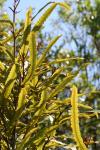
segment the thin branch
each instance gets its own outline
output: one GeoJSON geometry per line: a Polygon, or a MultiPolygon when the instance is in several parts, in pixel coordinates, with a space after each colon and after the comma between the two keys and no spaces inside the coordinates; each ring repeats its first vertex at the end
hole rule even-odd
{"type": "Polygon", "coordinates": [[[15,8],[17,9],[18,6],[20,2],[20,0],[17,0],[17,2],[15,8]]]}

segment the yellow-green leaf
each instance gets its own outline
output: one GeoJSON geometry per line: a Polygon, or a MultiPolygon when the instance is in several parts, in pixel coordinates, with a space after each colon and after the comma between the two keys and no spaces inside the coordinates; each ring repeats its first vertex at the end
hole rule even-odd
{"type": "Polygon", "coordinates": [[[71,107],[72,105],[71,110],[71,125],[73,134],[76,142],[78,146],[81,150],[87,150],[87,148],[83,141],[80,130],[79,123],[79,119],[78,104],[78,94],[77,89],[74,85],[72,89],[71,103],[71,107]]]}
{"type": "Polygon", "coordinates": [[[0,61],[0,70],[4,71],[5,67],[3,63],[0,61]]]}
{"type": "Polygon", "coordinates": [[[25,103],[25,97],[27,93],[27,92],[26,88],[22,88],[20,93],[19,96],[18,101],[17,110],[21,108],[25,103]]]}
{"type": "Polygon", "coordinates": [[[29,62],[30,60],[30,66],[28,70],[28,72],[22,84],[24,84],[29,80],[30,80],[33,75],[34,75],[36,67],[37,59],[37,54],[36,41],[36,34],[33,32],[31,32],[29,38],[29,45],[30,53],[30,57],[29,62]]]}
{"type": "Polygon", "coordinates": [[[66,77],[65,76],[65,80],[64,78],[63,81],[58,85],[57,86],[53,91],[52,89],[52,91],[48,97],[49,100],[52,96],[53,97],[65,88],[66,84],[70,82],[75,76],[76,75],[70,75],[66,77]]]}
{"type": "Polygon", "coordinates": [[[42,90],[41,97],[39,104],[36,106],[39,107],[43,104],[46,99],[46,90],[44,90],[43,92],[42,90]]]}
{"type": "Polygon", "coordinates": [[[53,3],[44,13],[39,19],[36,23],[33,28],[33,32],[34,30],[35,32],[40,30],[40,29],[44,23],[50,15],[54,9],[56,7],[57,3],[53,3]]]}
{"type": "Polygon", "coordinates": [[[6,98],[8,98],[11,92],[15,82],[16,76],[17,78],[16,68],[16,64],[14,64],[11,69],[9,74],[5,83],[4,96],[6,98]]]}
{"type": "Polygon", "coordinates": [[[29,38],[28,40],[31,29],[31,24],[32,12],[32,8],[29,8],[28,12],[26,13],[26,17],[24,29],[23,40],[23,44],[20,50],[20,55],[27,52],[27,48],[29,43],[29,38]]]}
{"type": "Polygon", "coordinates": [[[63,70],[64,68],[63,67],[58,69],[53,73],[53,75],[51,77],[46,80],[45,80],[41,86],[43,86],[43,89],[45,89],[51,84],[52,84],[53,81],[57,79],[57,78],[63,70]]]}
{"type": "Polygon", "coordinates": [[[37,131],[38,129],[38,127],[34,127],[36,128],[31,129],[25,136],[20,145],[17,146],[17,150],[24,150],[24,146],[28,141],[33,133],[37,131]]]}
{"type": "Polygon", "coordinates": [[[58,2],[57,4],[62,7],[63,7],[68,10],[72,9],[71,8],[67,3],[63,2],[58,2]]]}
{"type": "Polygon", "coordinates": [[[52,47],[57,41],[61,36],[62,35],[55,37],[49,44],[42,54],[38,61],[37,62],[37,66],[40,66],[45,59],[47,54],[52,47]]]}

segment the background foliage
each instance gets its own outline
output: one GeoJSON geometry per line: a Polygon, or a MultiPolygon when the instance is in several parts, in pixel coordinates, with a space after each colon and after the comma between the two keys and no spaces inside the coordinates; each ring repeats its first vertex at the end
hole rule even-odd
{"type": "MultiPolygon", "coordinates": [[[[51,5],[34,26],[32,26],[32,9],[30,8],[27,13],[25,22],[17,23],[15,17],[17,8],[12,7],[13,17],[13,22],[9,19],[7,14],[1,14],[0,19],[1,28],[0,29],[0,58],[0,108],[1,122],[0,129],[1,135],[0,148],[3,149],[36,149],[40,150],[49,149],[71,149],[77,146],[74,140],[69,116],[74,113],[70,113],[71,107],[74,109],[73,104],[71,104],[71,89],[73,84],[77,85],[78,89],[79,104],[75,108],[79,107],[79,111],[78,116],[80,120],[81,131],[84,144],[91,149],[98,149],[99,147],[100,126],[99,121],[99,110],[100,106],[99,101],[99,72],[94,71],[99,69],[99,59],[98,57],[99,51],[98,47],[99,43],[99,23],[98,19],[99,15],[99,1],[95,1],[95,5],[91,6],[90,1],[75,2],[73,6],[70,0],[70,4],[73,9],[68,13],[69,6],[64,3],[51,3],[51,5]],[[42,34],[42,28],[43,24],[57,5],[61,5],[60,6],[68,9],[67,10],[59,9],[61,24],[60,29],[63,26],[64,41],[60,41],[61,37],[60,34],[53,39],[49,33],[42,34]],[[65,45],[66,41],[72,46],[72,50],[64,50],[67,46],[65,45]],[[60,46],[53,46],[58,40],[61,42],[60,46]],[[68,29],[64,28],[65,23],[68,29]],[[63,21],[64,25],[62,25],[63,21]]],[[[73,120],[77,121],[75,123],[78,127],[78,119],[73,119],[74,115],[72,115],[73,120]]],[[[18,1],[14,1],[16,6],[17,6],[18,1]]],[[[0,4],[3,6],[3,0],[0,4]]]]}

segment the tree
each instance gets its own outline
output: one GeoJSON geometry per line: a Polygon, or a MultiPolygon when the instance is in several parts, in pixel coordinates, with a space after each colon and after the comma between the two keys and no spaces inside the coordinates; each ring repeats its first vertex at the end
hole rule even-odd
{"type": "MultiPolygon", "coordinates": [[[[80,91],[83,91],[90,92],[90,96],[85,97],[86,104],[87,103],[91,106],[95,104],[95,108],[99,110],[100,108],[99,98],[100,80],[100,63],[99,56],[100,52],[99,51],[100,41],[99,36],[100,38],[100,17],[99,13],[100,9],[100,2],[99,0],[93,1],[88,0],[76,1],[68,0],[70,1],[66,1],[71,5],[72,9],[69,13],[67,13],[63,10],[59,9],[59,14],[60,16],[56,23],[56,25],[60,24],[60,27],[61,31],[65,31],[63,33],[65,36],[64,40],[66,45],[64,45],[64,49],[66,50],[66,47],[69,47],[69,51],[65,52],[67,51],[60,52],[60,57],[67,57],[65,56],[69,54],[69,56],[78,55],[76,56],[83,57],[85,62],[88,64],[88,62],[92,62],[84,69],[85,70],[80,72],[80,81],[78,78],[77,83],[80,91]],[[70,47],[72,47],[72,51],[70,51],[70,47]],[[92,91],[92,92],[89,91],[93,90],[92,91]]],[[[99,130],[99,122],[94,119],[90,123],[89,129],[88,127],[87,129],[87,133],[88,133],[90,129],[93,134],[92,136],[94,136],[95,140],[99,140],[99,135],[98,137],[97,133],[99,130]],[[96,127],[97,128],[93,129],[95,125],[96,127]]],[[[92,149],[99,149],[99,144],[94,144],[92,149]]],[[[81,62],[81,63],[77,65],[77,67],[81,66],[83,62],[81,62]]]]}

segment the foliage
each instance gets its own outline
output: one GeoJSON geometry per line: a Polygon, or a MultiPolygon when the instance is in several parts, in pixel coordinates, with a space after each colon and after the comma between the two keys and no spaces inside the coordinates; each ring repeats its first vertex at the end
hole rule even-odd
{"type": "MultiPolygon", "coordinates": [[[[99,39],[100,33],[100,5],[100,0],[86,0],[88,1],[82,0],[83,1],[77,0],[67,0],[69,1],[65,1],[70,4],[72,8],[70,12],[66,13],[63,9],[59,9],[59,18],[53,25],[54,28],[54,24],[57,30],[57,25],[61,31],[64,35],[64,42],[63,46],[60,51],[59,49],[58,52],[57,57],[61,58],[65,58],[68,54],[70,56],[68,57],[74,56],[83,57],[85,63],[86,61],[88,65],[86,65],[84,69],[80,73],[80,78],[74,81],[77,84],[79,91],[83,91],[91,94],[86,94],[84,98],[83,97],[83,101],[90,106],[91,106],[98,110],[96,111],[100,110],[100,91],[99,93],[100,87],[100,56],[99,58],[100,50],[99,51],[100,43],[100,37],[99,39]],[[71,46],[71,51],[70,49],[71,46]]],[[[98,122],[95,118],[88,121],[86,119],[86,122],[81,121],[81,124],[86,127],[83,134],[87,135],[86,139],[90,138],[90,136],[95,140],[95,142],[91,147],[91,149],[99,149],[100,145],[99,138],[100,140],[100,124],[98,119],[98,122]],[[87,121],[88,123],[90,125],[87,125],[87,121]],[[90,132],[91,132],[91,136],[89,133],[90,132]]],[[[80,61],[79,63],[73,62],[72,63],[79,68],[84,63],[80,61]]],[[[63,92],[63,98],[65,94],[66,96],[66,90],[64,94],[63,92]]]]}
{"type": "MultiPolygon", "coordinates": [[[[57,5],[63,6],[63,7],[68,9],[70,7],[65,3],[51,3],[50,6],[39,19],[32,28],[32,9],[30,8],[27,13],[25,22],[23,27],[16,29],[16,24],[15,19],[12,23],[10,20],[4,20],[9,22],[13,29],[12,35],[6,32],[7,38],[3,33],[3,37],[0,41],[1,50],[4,52],[5,57],[6,58],[0,61],[0,113],[1,117],[0,132],[1,132],[0,139],[0,145],[2,150],[17,150],[32,149],[37,150],[54,149],[58,147],[69,148],[70,146],[67,140],[70,139],[70,143],[75,146],[74,141],[70,127],[70,117],[74,125],[75,123],[75,117],[78,123],[79,118],[90,118],[95,115],[94,109],[90,114],[85,110],[87,109],[91,110],[91,107],[77,102],[77,98],[79,98],[83,95],[76,93],[77,88],[75,86],[72,90],[72,98],[59,99],[59,93],[68,87],[72,87],[72,80],[79,74],[80,68],[76,70],[68,70],[67,63],[65,66],[65,61],[74,62],[74,61],[78,62],[82,61],[82,58],[76,57],[69,58],[63,59],[47,59],[47,56],[51,48],[60,37],[60,36],[55,37],[48,45],[41,55],[37,52],[37,40],[39,32],[42,26],[57,5]],[[65,124],[68,126],[68,130],[69,134],[68,136],[59,134],[57,134],[57,130],[65,124]],[[77,112],[79,106],[84,111],[81,113],[77,112]],[[60,142],[62,138],[64,142],[60,142]],[[18,42],[20,38],[21,42],[18,42]],[[61,67],[58,67],[60,63],[61,67]],[[71,109],[72,113],[69,113],[71,109]]],[[[92,143],[89,143],[86,147],[81,138],[82,143],[83,147],[81,147],[85,150],[87,146],[92,143]]],[[[76,127],[75,129],[72,124],[72,130],[75,134],[76,127]]],[[[77,124],[77,125],[79,129],[79,125],[77,124]]],[[[77,145],[81,148],[79,144],[77,145]]],[[[78,141],[76,138],[76,142],[78,141]]]]}

